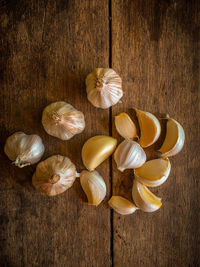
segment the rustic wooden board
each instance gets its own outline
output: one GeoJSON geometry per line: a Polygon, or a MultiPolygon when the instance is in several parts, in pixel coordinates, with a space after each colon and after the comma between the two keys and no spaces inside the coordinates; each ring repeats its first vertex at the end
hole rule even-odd
{"type": "MultiPolygon", "coordinates": [[[[199,227],[198,223],[199,215],[199,132],[197,127],[199,120],[199,53],[198,49],[199,33],[199,1],[147,1],[143,0],[125,1],[113,1],[112,2],[112,67],[122,76],[125,93],[121,105],[117,105],[112,109],[114,115],[133,107],[156,113],[168,113],[172,117],[176,119],[183,125],[186,135],[186,142],[182,153],[171,159],[172,169],[170,177],[165,184],[153,190],[158,196],[162,197],[163,205],[159,211],[150,214],[139,211],[130,216],[120,216],[114,213],[114,247],[113,254],[114,266],[199,266],[199,227]]],[[[133,171],[118,172],[113,161],[113,193],[131,197],[130,191],[133,179],[133,171]]],[[[121,140],[116,131],[113,125],[113,136],[121,140]]]]}
{"type": "MultiPolygon", "coordinates": [[[[110,210],[106,204],[108,197],[102,205],[96,208],[87,205],[85,196],[78,181],[70,190],[63,194],[52,198],[38,194],[31,185],[31,179],[35,166],[19,169],[11,165],[11,163],[3,153],[3,146],[7,136],[19,130],[23,131],[29,134],[34,133],[39,134],[43,139],[46,149],[43,159],[54,154],[60,154],[68,156],[76,165],[79,171],[83,169],[80,153],[85,140],[95,134],[109,134],[109,110],[99,112],[87,100],[85,90],[85,76],[97,66],[108,67],[109,44],[108,9],[108,1],[56,1],[52,0],[46,1],[24,0],[22,1],[0,1],[1,36],[1,83],[0,87],[1,95],[0,115],[1,125],[0,129],[1,139],[0,200],[1,217],[0,215],[1,233],[0,266],[64,266],[110,266],[110,210]],[[80,110],[84,112],[86,120],[86,128],[83,134],[78,135],[68,142],[61,141],[46,134],[40,122],[43,108],[48,104],[59,100],[63,100],[70,103],[80,110]]],[[[99,170],[105,179],[109,197],[109,161],[105,161],[99,170]]]]}

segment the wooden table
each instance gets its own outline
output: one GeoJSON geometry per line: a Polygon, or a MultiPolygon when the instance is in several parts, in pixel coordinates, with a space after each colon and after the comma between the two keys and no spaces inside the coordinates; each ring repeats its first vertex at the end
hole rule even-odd
{"type": "Polygon", "coordinates": [[[81,0],[72,1],[62,0],[5,0],[0,2],[1,40],[1,77],[0,89],[1,97],[1,123],[0,132],[1,136],[0,201],[1,216],[0,266],[13,267],[26,266],[56,267],[81,266],[111,266],[122,267],[147,266],[152,267],[173,266],[200,266],[199,253],[199,160],[199,69],[199,15],[200,5],[198,0],[179,0],[157,1],[135,0],[131,1],[81,0]],[[88,206],[86,197],[82,190],[78,179],[70,190],[56,197],[48,197],[40,194],[31,186],[31,178],[36,166],[19,169],[13,166],[3,152],[3,146],[7,137],[16,131],[39,134],[43,139],[46,149],[43,159],[54,154],[66,155],[76,164],[78,171],[85,169],[81,160],[81,147],[88,138],[97,134],[111,135],[122,141],[114,128],[113,117],[120,112],[127,111],[133,107],[155,113],[168,113],[183,125],[186,135],[186,141],[183,151],[175,157],[171,158],[172,169],[170,177],[164,185],[153,190],[157,195],[162,197],[163,207],[155,213],[146,213],[139,211],[129,216],[121,216],[110,209],[107,202],[112,194],[130,197],[130,192],[133,179],[132,171],[119,172],[114,162],[107,160],[97,168],[104,178],[107,186],[107,195],[104,202],[98,207],[88,206]],[[47,135],[41,124],[42,109],[49,103],[60,100],[70,103],[85,114],[86,128],[83,133],[66,142],[47,135]],[[119,73],[123,80],[124,96],[121,103],[108,110],[95,109],[87,100],[85,88],[85,76],[96,67],[111,67],[119,73]]]}

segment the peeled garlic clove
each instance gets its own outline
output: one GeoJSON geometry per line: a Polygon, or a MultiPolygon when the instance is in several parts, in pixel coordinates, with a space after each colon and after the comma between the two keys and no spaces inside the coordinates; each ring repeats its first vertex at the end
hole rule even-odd
{"type": "Polygon", "coordinates": [[[142,147],[146,147],[150,146],[155,143],[158,139],[160,135],[161,131],[161,128],[159,120],[152,114],[151,113],[139,110],[136,109],[136,112],[140,128],[141,136],[139,142],[139,143],[142,147]]]}
{"type": "Polygon", "coordinates": [[[45,130],[48,134],[61,139],[63,140],[67,140],[71,138],[75,135],[80,133],[84,130],[85,126],[84,114],[81,112],[77,110],[71,105],[65,102],[61,101],[60,102],[56,102],[49,105],[44,109],[42,117],[42,123],[45,130]]]}
{"type": "Polygon", "coordinates": [[[96,107],[104,109],[108,108],[114,105],[120,100],[123,95],[122,86],[122,81],[120,77],[113,69],[105,68],[96,68],[93,72],[88,75],[86,79],[86,87],[88,100],[96,107]]]}
{"type": "Polygon", "coordinates": [[[49,196],[54,196],[62,193],[68,189],[72,186],[76,178],[76,170],[75,166],[71,161],[69,158],[59,155],[54,155],[41,162],[37,165],[36,170],[32,178],[32,182],[34,187],[40,192],[49,196]]]}
{"type": "Polygon", "coordinates": [[[132,191],[132,197],[137,207],[146,212],[153,212],[159,209],[162,205],[161,198],[160,198],[156,196],[144,185],[143,185],[136,180],[134,180],[132,191]]]}
{"type": "Polygon", "coordinates": [[[134,213],[138,208],[131,202],[128,200],[120,196],[112,196],[108,203],[109,203],[110,207],[111,207],[118,213],[122,215],[126,215],[134,213]]]}
{"type": "Polygon", "coordinates": [[[103,179],[100,174],[96,171],[94,171],[90,172],[85,170],[80,173],[80,182],[82,187],[84,191],[87,196],[88,200],[88,204],[98,206],[106,196],[106,185],[103,179]]]}
{"type": "Polygon", "coordinates": [[[184,131],[181,125],[175,120],[171,118],[169,118],[167,122],[167,131],[166,136],[164,142],[159,150],[162,154],[163,157],[169,157],[178,154],[182,149],[184,144],[185,136],[184,131]]]}
{"type": "Polygon", "coordinates": [[[146,155],[144,151],[140,145],[134,141],[133,141],[129,139],[125,139],[117,148],[114,154],[114,158],[117,165],[117,168],[122,172],[126,169],[131,169],[138,168],[143,165],[146,160],[146,155]]]}
{"type": "Polygon", "coordinates": [[[131,119],[128,114],[124,113],[118,114],[120,115],[115,116],[115,125],[118,132],[121,136],[128,139],[132,139],[136,137],[137,137],[137,131],[136,127],[134,123],[131,119]]]}
{"type": "Polygon", "coordinates": [[[7,138],[6,143],[4,147],[5,154],[7,155],[10,160],[14,161],[13,164],[20,168],[36,163],[40,160],[43,154],[45,149],[41,138],[37,135],[28,135],[22,132],[17,132],[7,138]]]}
{"type": "Polygon", "coordinates": [[[82,151],[82,159],[84,164],[87,169],[91,171],[95,169],[98,166],[113,153],[117,144],[117,140],[109,136],[99,135],[101,136],[95,136],[91,138],[88,139],[83,146],[82,151]]]}
{"type": "Polygon", "coordinates": [[[164,183],[170,174],[171,166],[170,162],[168,158],[162,159],[164,158],[158,158],[160,159],[156,159],[145,162],[141,167],[134,170],[135,178],[141,183],[147,186],[154,187],[158,186],[164,183]]]}

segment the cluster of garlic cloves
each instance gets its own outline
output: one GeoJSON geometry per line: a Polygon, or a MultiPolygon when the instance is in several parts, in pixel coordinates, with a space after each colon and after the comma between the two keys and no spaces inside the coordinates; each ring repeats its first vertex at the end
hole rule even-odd
{"type": "Polygon", "coordinates": [[[28,135],[22,132],[17,132],[7,138],[6,143],[4,147],[5,154],[7,155],[9,159],[13,161],[13,164],[20,168],[22,168],[29,165],[37,163],[41,158],[44,153],[45,148],[44,147],[42,140],[39,136],[34,134],[32,135],[28,135]]]}
{"type": "Polygon", "coordinates": [[[71,105],[65,102],[61,101],[57,102],[55,102],[47,106],[44,110],[42,116],[42,123],[45,130],[48,134],[63,140],[67,140],[71,139],[74,135],[81,133],[84,129],[85,127],[85,123],[84,114],[81,112],[77,110],[71,105]]]}

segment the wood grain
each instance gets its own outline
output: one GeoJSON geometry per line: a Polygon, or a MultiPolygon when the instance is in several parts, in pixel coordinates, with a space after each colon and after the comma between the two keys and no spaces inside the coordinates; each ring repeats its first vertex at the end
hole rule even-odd
{"type": "MultiPolygon", "coordinates": [[[[22,0],[18,1],[0,1],[1,9],[0,13],[1,23],[1,83],[0,87],[1,93],[1,125],[0,129],[1,139],[0,202],[1,214],[0,218],[1,230],[0,266],[56,266],[110,266],[110,211],[106,203],[108,196],[102,205],[97,208],[87,205],[85,197],[78,180],[70,190],[56,197],[52,198],[38,194],[31,185],[31,179],[35,166],[19,169],[12,165],[3,152],[3,146],[8,135],[20,130],[29,134],[34,133],[39,134],[43,139],[46,150],[43,160],[54,153],[68,156],[77,167],[78,171],[84,169],[81,159],[81,147],[86,139],[96,134],[109,134],[109,110],[100,112],[87,101],[85,90],[85,76],[97,66],[108,67],[109,44],[108,37],[108,1],[63,1],[59,0],[39,1],[22,0]],[[41,116],[43,108],[50,103],[61,100],[70,103],[85,114],[86,128],[83,134],[75,136],[72,140],[65,142],[47,135],[41,124],[41,116]]],[[[109,196],[109,161],[105,161],[99,170],[105,179],[109,196]]]]}
{"type": "MultiPolygon", "coordinates": [[[[158,196],[162,197],[163,207],[158,211],[151,214],[138,211],[130,216],[120,216],[114,213],[114,248],[113,252],[114,266],[199,266],[199,190],[199,111],[199,53],[198,49],[199,39],[199,1],[184,1],[180,0],[174,1],[122,1],[112,0],[112,67],[122,76],[125,93],[121,104],[113,107],[113,116],[134,107],[154,113],[167,113],[181,123],[185,129],[186,139],[185,146],[181,153],[171,159],[172,169],[169,179],[165,184],[153,190],[158,196]]],[[[118,172],[113,161],[113,194],[119,194],[131,198],[130,192],[134,175],[130,170],[123,173],[118,172]]],[[[113,125],[113,136],[121,140],[118,134],[113,125]]]]}

